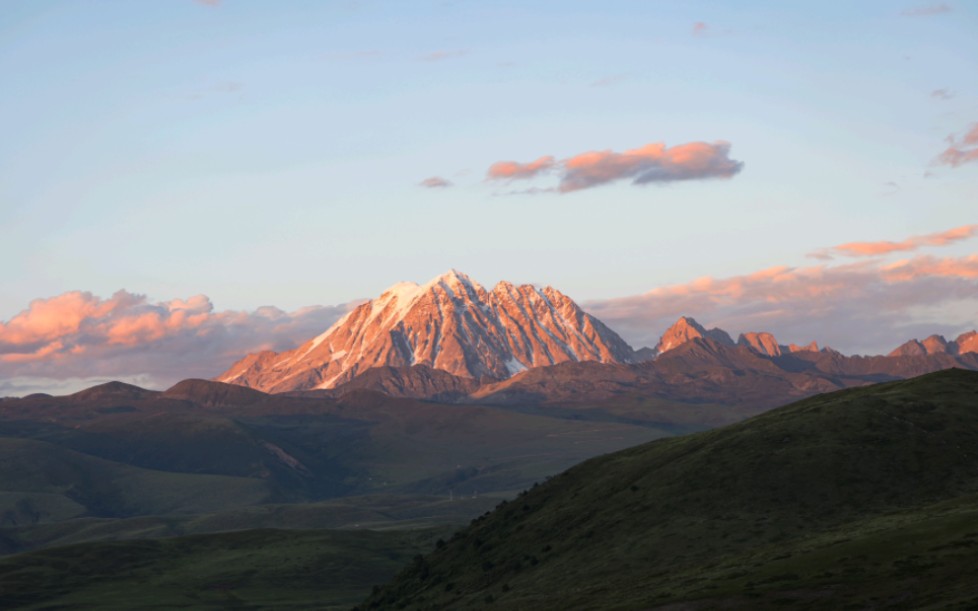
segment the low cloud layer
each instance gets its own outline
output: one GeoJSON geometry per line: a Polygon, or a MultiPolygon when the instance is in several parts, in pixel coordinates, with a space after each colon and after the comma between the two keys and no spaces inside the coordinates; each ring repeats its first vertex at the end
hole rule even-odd
{"type": "Polygon", "coordinates": [[[851,242],[816,251],[807,256],[822,260],[831,260],[837,256],[854,257],[871,257],[880,256],[896,252],[903,252],[914,251],[927,246],[937,247],[950,245],[956,242],[974,237],[978,232],[978,225],[974,224],[954,228],[946,231],[918,236],[913,236],[901,241],[851,242]]]}
{"type": "Polygon", "coordinates": [[[586,309],[614,329],[635,346],[654,346],[660,334],[681,315],[689,315],[710,326],[718,326],[734,334],[751,331],[770,331],[783,343],[806,343],[812,339],[847,353],[886,353],[907,339],[938,333],[953,335],[978,325],[978,254],[964,257],[938,258],[923,255],[887,264],[877,260],[835,266],[775,267],[745,275],[726,278],[703,277],[688,283],[657,288],[641,295],[586,303],[586,309]]]}
{"type": "Polygon", "coordinates": [[[264,349],[281,350],[292,348],[325,330],[349,310],[349,305],[308,307],[289,313],[273,307],[259,308],[253,312],[215,311],[209,299],[202,295],[153,304],[142,295],[121,291],[106,300],[86,292],[74,291],[50,298],[33,300],[27,309],[0,325],[0,379],[6,380],[4,387],[30,387],[30,380],[111,379],[141,380],[151,387],[163,388],[183,378],[215,376],[246,353],[264,349]]]}
{"type": "Polygon", "coordinates": [[[730,143],[719,141],[714,143],[696,142],[667,147],[664,143],[653,143],[620,153],[612,151],[591,151],[560,160],[548,155],[528,163],[505,161],[495,163],[488,170],[487,181],[508,181],[534,178],[555,172],[560,179],[555,190],[561,194],[595,187],[622,180],[631,180],[632,184],[639,185],[717,178],[729,178],[742,171],[743,163],[729,158],[730,143]]]}
{"type": "Polygon", "coordinates": [[[960,135],[949,135],[947,139],[950,146],[937,158],[937,163],[953,167],[957,167],[963,164],[971,162],[978,161],[978,123],[971,126],[967,131],[960,135]]]}

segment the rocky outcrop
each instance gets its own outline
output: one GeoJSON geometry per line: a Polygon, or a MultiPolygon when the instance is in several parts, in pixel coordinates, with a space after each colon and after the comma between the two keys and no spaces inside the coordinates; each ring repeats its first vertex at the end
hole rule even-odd
{"type": "Polygon", "coordinates": [[[715,327],[708,330],[691,317],[682,316],[678,319],[661,337],[655,349],[656,356],[678,347],[696,338],[708,338],[722,345],[734,345],[733,339],[724,331],[715,327]]]}
{"type": "Polygon", "coordinates": [[[741,333],[736,344],[747,347],[761,355],[773,357],[781,356],[782,352],[782,348],[771,333],[763,332],[741,333]]]}
{"type": "Polygon", "coordinates": [[[922,340],[913,339],[906,342],[891,352],[888,356],[916,356],[941,354],[960,355],[971,353],[978,353],[978,333],[971,331],[962,334],[953,341],[949,342],[941,335],[932,335],[922,340]]]}

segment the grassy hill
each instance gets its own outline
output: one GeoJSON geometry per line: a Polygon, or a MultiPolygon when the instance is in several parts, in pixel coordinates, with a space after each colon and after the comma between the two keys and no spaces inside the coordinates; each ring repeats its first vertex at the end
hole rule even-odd
{"type": "Polygon", "coordinates": [[[743,608],[975,607],[978,599],[978,471],[978,373],[949,370],[914,379],[817,396],[722,429],[657,441],[588,461],[499,506],[405,569],[393,582],[363,603],[363,608],[640,609],[653,607],[707,609],[726,605],[743,608]]]}
{"type": "Polygon", "coordinates": [[[28,553],[0,559],[0,608],[9,609],[238,609],[347,609],[369,592],[370,585],[390,578],[396,570],[445,531],[439,530],[409,531],[351,531],[251,530],[238,532],[153,540],[90,543],[28,553]]]}
{"type": "Polygon", "coordinates": [[[376,392],[357,391],[340,398],[280,397],[219,383],[191,380],[162,393],[117,383],[106,384],[66,397],[40,397],[6,400],[0,404],[0,554],[93,540],[155,537],[258,528],[343,528],[366,524],[379,528],[423,524],[463,524],[503,498],[587,458],[669,434],[654,427],[609,422],[593,423],[477,406],[448,405],[387,397],[376,392]],[[441,504],[453,495],[457,502],[441,504]]]}

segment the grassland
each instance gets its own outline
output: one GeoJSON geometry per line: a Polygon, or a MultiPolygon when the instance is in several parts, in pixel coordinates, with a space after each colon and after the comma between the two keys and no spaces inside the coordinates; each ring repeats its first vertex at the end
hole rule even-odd
{"type": "Polygon", "coordinates": [[[498,507],[407,568],[396,580],[362,604],[366,608],[454,609],[459,608],[541,609],[748,608],[974,608],[978,599],[978,493],[978,373],[952,370],[909,380],[814,397],[722,429],[658,441],[588,461],[498,507]]]}
{"type": "Polygon", "coordinates": [[[368,593],[371,585],[388,580],[400,567],[446,532],[442,530],[375,531],[261,530],[163,539],[90,543],[39,551],[0,559],[0,608],[9,609],[275,609],[346,609],[368,593]]]}

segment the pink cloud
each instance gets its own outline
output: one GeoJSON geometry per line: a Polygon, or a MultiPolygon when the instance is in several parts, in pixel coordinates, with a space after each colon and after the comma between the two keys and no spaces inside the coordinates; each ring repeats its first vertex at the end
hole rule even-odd
{"type": "Polygon", "coordinates": [[[653,143],[621,153],[610,151],[590,151],[557,162],[551,156],[542,157],[533,162],[523,164],[511,161],[499,162],[490,166],[487,179],[528,179],[553,170],[558,171],[560,178],[557,191],[564,193],[585,189],[624,179],[631,179],[634,185],[712,178],[730,178],[741,171],[743,163],[729,158],[730,143],[720,141],[713,143],[695,142],[668,147],[661,143],[653,143]]]}
{"type": "Polygon", "coordinates": [[[725,278],[703,277],[688,283],[659,287],[641,295],[586,303],[584,307],[636,346],[653,346],[661,333],[680,316],[687,315],[734,333],[753,330],[771,331],[783,343],[815,340],[846,352],[885,353],[909,337],[939,332],[953,334],[975,327],[978,301],[978,256],[943,258],[921,256],[885,265],[876,261],[863,261],[840,266],[775,267],[744,275],[725,278]]]}
{"type": "Polygon", "coordinates": [[[956,242],[970,238],[978,233],[978,223],[954,228],[941,232],[917,236],[913,236],[901,241],[850,242],[814,252],[807,256],[822,260],[832,260],[834,256],[865,257],[882,256],[893,252],[914,251],[926,246],[946,246],[956,242]]]}
{"type": "Polygon", "coordinates": [[[970,129],[961,136],[955,137],[953,134],[947,137],[950,145],[935,161],[939,164],[947,165],[951,167],[957,167],[965,163],[974,161],[978,161],[978,123],[972,125],[970,129]]]}
{"type": "Polygon", "coordinates": [[[74,291],[50,298],[33,300],[26,309],[7,321],[0,323],[0,379],[40,377],[50,379],[87,378],[102,376],[145,379],[162,387],[183,378],[215,375],[245,353],[262,349],[289,349],[324,330],[350,309],[346,304],[334,307],[314,306],[289,313],[272,307],[260,308],[253,312],[215,311],[209,299],[202,295],[153,304],[143,296],[121,290],[106,300],[86,292],[74,291]]]}
{"type": "Polygon", "coordinates": [[[692,33],[694,36],[698,35],[702,35],[706,33],[708,29],[708,25],[704,22],[695,22],[692,27],[692,33]]]}
{"type": "Polygon", "coordinates": [[[543,156],[532,162],[526,163],[520,163],[512,161],[503,161],[495,163],[488,169],[487,179],[525,179],[532,178],[540,174],[554,169],[555,165],[554,157],[550,156],[543,156]]]}
{"type": "Polygon", "coordinates": [[[444,188],[453,186],[453,183],[439,176],[432,176],[421,181],[418,185],[427,188],[444,188]]]}

